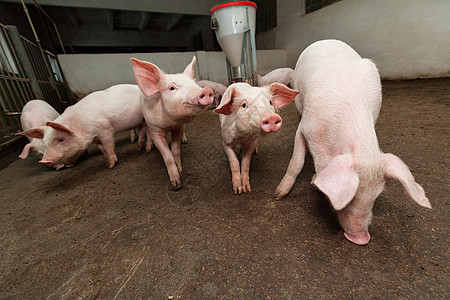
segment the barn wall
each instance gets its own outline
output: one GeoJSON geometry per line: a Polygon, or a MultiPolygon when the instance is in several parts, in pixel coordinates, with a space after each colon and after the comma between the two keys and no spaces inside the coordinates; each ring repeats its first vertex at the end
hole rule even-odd
{"type": "Polygon", "coordinates": [[[308,45],[318,40],[331,38],[343,40],[350,45],[364,57],[372,58],[379,68],[382,76],[387,79],[405,79],[450,76],[450,1],[446,0],[425,1],[421,0],[344,0],[306,15],[304,13],[304,0],[284,0],[277,3],[278,18],[277,37],[277,48],[286,49],[288,66],[294,67],[299,55],[308,45]]]}
{"type": "MultiPolygon", "coordinates": [[[[194,55],[198,58],[194,68],[195,74],[198,79],[207,79],[219,82],[224,82],[227,78],[226,61],[223,52],[211,52],[199,51],[197,52],[159,53],[110,54],[76,54],[58,55],[59,60],[66,79],[72,91],[79,95],[85,95],[91,92],[103,89],[116,84],[125,83],[136,83],[134,77],[130,60],[133,57],[154,63],[166,73],[181,73],[184,69],[191,61],[194,55]]],[[[258,73],[263,75],[274,69],[286,66],[286,52],[283,50],[262,50],[257,52],[258,73]]]]}

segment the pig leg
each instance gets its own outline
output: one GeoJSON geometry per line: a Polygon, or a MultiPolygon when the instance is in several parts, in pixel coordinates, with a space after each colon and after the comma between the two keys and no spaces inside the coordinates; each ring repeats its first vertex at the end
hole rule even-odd
{"type": "Polygon", "coordinates": [[[107,153],[106,153],[104,148],[100,141],[96,141],[96,143],[98,147],[102,153],[105,157],[105,158],[107,157],[107,153]]]}
{"type": "Polygon", "coordinates": [[[102,152],[105,157],[109,168],[113,168],[117,162],[117,157],[114,151],[115,144],[114,143],[114,135],[112,134],[106,134],[98,138],[99,142],[97,145],[102,152]]]}
{"type": "Polygon", "coordinates": [[[224,144],[224,148],[229,161],[231,171],[232,175],[232,181],[234,194],[241,194],[242,192],[242,185],[240,169],[240,164],[233,147],[232,147],[228,145],[224,144]]]}
{"type": "Polygon", "coordinates": [[[151,152],[151,151],[153,147],[153,143],[151,138],[150,133],[147,126],[144,126],[145,130],[146,138],[146,148],[145,152],[147,153],[151,152]]]}
{"type": "Polygon", "coordinates": [[[251,158],[254,150],[258,140],[254,140],[243,148],[241,162],[241,174],[242,188],[243,192],[251,191],[249,174],[251,158]]]}
{"type": "Polygon", "coordinates": [[[183,123],[182,129],[183,133],[181,141],[181,143],[186,144],[188,143],[187,136],[186,138],[185,127],[183,123]]]}
{"type": "Polygon", "coordinates": [[[169,176],[174,189],[178,189],[181,188],[181,179],[175,160],[174,156],[172,152],[169,148],[166,139],[166,133],[161,131],[162,132],[151,132],[151,138],[156,146],[160,152],[166,165],[169,176]]]}
{"type": "Polygon", "coordinates": [[[26,159],[31,151],[32,151],[33,147],[31,143],[27,143],[29,144],[26,144],[21,153],[18,157],[22,159],[26,159]]]}
{"type": "Polygon", "coordinates": [[[287,169],[286,173],[277,188],[275,194],[276,200],[279,200],[287,195],[295,182],[296,179],[303,167],[305,158],[306,150],[306,143],[303,135],[301,131],[301,126],[299,126],[296,133],[293,154],[287,169]]]}
{"type": "Polygon", "coordinates": [[[137,150],[139,151],[141,150],[144,143],[144,142],[146,135],[146,128],[144,125],[143,127],[139,129],[138,139],[138,143],[137,150]]]}
{"type": "Polygon", "coordinates": [[[134,143],[136,139],[136,132],[134,128],[130,130],[130,143],[134,143]]]}
{"type": "Polygon", "coordinates": [[[259,150],[259,141],[257,140],[255,140],[254,153],[254,154],[258,154],[259,150]]]}
{"type": "MultiPolygon", "coordinates": [[[[300,121],[301,119],[303,108],[303,100],[302,93],[299,93],[296,97],[294,102],[296,107],[297,111],[298,120],[300,121]]],[[[297,88],[296,88],[297,90],[299,89],[297,88]]]]}
{"type": "Polygon", "coordinates": [[[182,175],[181,159],[180,154],[181,150],[180,147],[182,142],[182,138],[184,135],[184,131],[182,127],[180,130],[175,130],[171,132],[171,150],[173,155],[180,175],[182,175]]]}

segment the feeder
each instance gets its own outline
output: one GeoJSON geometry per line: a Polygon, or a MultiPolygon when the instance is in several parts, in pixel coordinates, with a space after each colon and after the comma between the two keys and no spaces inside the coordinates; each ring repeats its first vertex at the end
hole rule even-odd
{"type": "Polygon", "coordinates": [[[258,85],[255,36],[256,10],[257,6],[254,2],[248,1],[231,1],[215,5],[211,10],[211,28],[215,31],[216,37],[227,59],[228,83],[245,82],[254,86],[258,85]]]}

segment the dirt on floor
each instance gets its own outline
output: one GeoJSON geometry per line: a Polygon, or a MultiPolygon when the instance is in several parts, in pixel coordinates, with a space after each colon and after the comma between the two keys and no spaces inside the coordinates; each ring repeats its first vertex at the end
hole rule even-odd
{"type": "Polygon", "coordinates": [[[218,117],[211,109],[187,126],[188,144],[182,145],[183,187],[176,192],[171,189],[165,165],[159,152],[155,150],[148,154],[136,151],[136,144],[130,144],[128,133],[118,134],[116,150],[119,162],[115,168],[108,169],[100,152],[93,145],[89,149],[89,155],[72,168],[55,171],[38,163],[38,158],[18,159],[0,171],[0,298],[7,299],[303,299],[353,298],[358,299],[442,299],[450,297],[448,209],[449,201],[449,173],[450,79],[383,82],[384,98],[381,113],[376,127],[381,148],[402,158],[411,169],[417,182],[423,186],[433,206],[431,211],[419,206],[406,196],[399,182],[389,179],[385,192],[377,199],[373,210],[374,216],[370,230],[372,238],[368,246],[356,246],[345,239],[334,212],[325,196],[310,185],[314,170],[311,156],[307,156],[305,165],[288,197],[281,201],[275,201],[273,195],[286,169],[292,153],[297,122],[295,107],[293,103],[282,110],[283,129],[260,140],[259,153],[253,157],[251,168],[251,192],[233,196],[228,162],[222,147],[218,117]]]}

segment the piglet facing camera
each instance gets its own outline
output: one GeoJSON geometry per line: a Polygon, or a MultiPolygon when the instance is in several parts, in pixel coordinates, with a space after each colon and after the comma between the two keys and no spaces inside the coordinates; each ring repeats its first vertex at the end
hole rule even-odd
{"type": "Polygon", "coordinates": [[[220,119],[224,148],[228,158],[232,174],[233,191],[236,195],[251,190],[249,176],[250,163],[252,154],[257,144],[257,139],[260,135],[264,135],[280,130],[282,123],[282,118],[275,112],[279,109],[290,103],[298,93],[298,91],[293,90],[280,83],[274,83],[265,87],[253,87],[245,83],[236,83],[229,86],[222,98],[220,104],[214,111],[220,114],[220,119]],[[240,164],[235,152],[235,148],[238,143],[242,145],[242,156],[240,164]]]}
{"type": "Polygon", "coordinates": [[[212,89],[207,86],[203,88],[198,85],[194,80],[194,72],[193,67],[196,61],[195,56],[182,74],[166,74],[157,66],[149,62],[143,61],[133,58],[131,61],[133,65],[133,69],[137,83],[142,93],[140,100],[143,114],[146,122],[148,131],[153,142],[160,152],[164,160],[173,187],[177,189],[181,187],[181,178],[182,170],[180,152],[180,145],[183,137],[184,129],[184,124],[191,122],[206,109],[208,105],[212,104],[214,99],[214,94],[212,89]],[[171,147],[170,149],[165,137],[171,132],[171,147]]]}
{"type": "Polygon", "coordinates": [[[287,195],[303,166],[307,146],[312,155],[316,173],[312,182],[316,186],[328,197],[337,214],[345,236],[348,240],[359,245],[366,245],[371,240],[368,230],[372,217],[372,208],[376,199],[384,189],[386,178],[395,178],[401,182],[405,191],[415,202],[424,207],[431,208],[431,204],[425,195],[423,188],[416,183],[407,165],[393,154],[385,154],[380,150],[375,130],[375,125],[381,106],[382,98],[380,77],[377,68],[371,60],[362,58],[349,45],[337,40],[323,40],[310,45],[299,57],[293,76],[293,85],[302,92],[296,100],[296,106],[301,117],[300,123],[296,133],[293,154],[286,173],[277,188],[275,196],[278,200],[287,195]]]}

